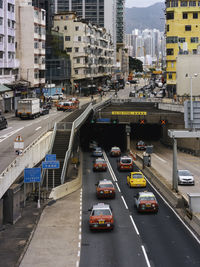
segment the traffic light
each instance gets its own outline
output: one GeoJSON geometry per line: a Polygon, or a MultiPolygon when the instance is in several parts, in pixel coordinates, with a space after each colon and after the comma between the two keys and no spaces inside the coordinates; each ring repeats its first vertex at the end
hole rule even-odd
{"type": "Polygon", "coordinates": [[[111,123],[114,124],[118,124],[119,122],[119,121],[116,117],[115,119],[111,119],[111,123]]]}
{"type": "Polygon", "coordinates": [[[92,117],[90,121],[91,125],[92,124],[96,123],[96,117],[92,117]]]}
{"type": "Polygon", "coordinates": [[[166,125],[167,124],[167,120],[163,119],[162,118],[159,122],[160,125],[166,125]]]}

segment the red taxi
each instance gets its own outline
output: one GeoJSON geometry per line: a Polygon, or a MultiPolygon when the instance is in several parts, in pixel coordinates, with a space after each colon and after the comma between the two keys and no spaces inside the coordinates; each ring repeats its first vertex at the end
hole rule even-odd
{"type": "Polygon", "coordinates": [[[115,189],[113,184],[111,180],[103,179],[105,180],[100,180],[97,185],[96,190],[97,199],[98,198],[115,198],[115,189]]]}
{"type": "Polygon", "coordinates": [[[78,98],[73,97],[68,100],[74,103],[79,106],[80,100],[79,102],[78,98]]]}
{"type": "Polygon", "coordinates": [[[107,169],[107,165],[106,161],[102,158],[98,158],[94,160],[93,167],[93,171],[106,171],[107,169]]]}
{"type": "Polygon", "coordinates": [[[117,157],[121,155],[121,151],[120,148],[115,146],[116,147],[112,147],[110,151],[110,156],[115,157],[117,157]]]}
{"type": "Polygon", "coordinates": [[[122,156],[118,161],[118,166],[117,166],[119,171],[133,171],[133,161],[132,157],[124,156],[122,156]]]}
{"type": "Polygon", "coordinates": [[[110,205],[109,204],[99,203],[94,205],[93,206],[91,210],[90,208],[91,213],[89,219],[89,226],[91,230],[104,229],[113,229],[114,225],[114,220],[110,205]]]}
{"type": "Polygon", "coordinates": [[[65,102],[64,102],[62,106],[62,110],[65,111],[73,111],[77,109],[78,109],[78,105],[76,103],[69,101],[65,102]]]}
{"type": "Polygon", "coordinates": [[[141,140],[137,142],[136,147],[137,150],[146,150],[146,144],[141,140]]]}
{"type": "Polygon", "coordinates": [[[158,211],[158,203],[155,196],[152,192],[148,192],[146,191],[144,192],[138,192],[135,196],[135,205],[139,213],[140,212],[150,212],[157,213],[158,211]]]}

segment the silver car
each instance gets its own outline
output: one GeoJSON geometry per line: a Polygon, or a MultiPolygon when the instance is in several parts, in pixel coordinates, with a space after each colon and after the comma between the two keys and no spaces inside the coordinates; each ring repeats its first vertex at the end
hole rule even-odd
{"type": "Polygon", "coordinates": [[[181,185],[193,185],[195,184],[193,175],[191,174],[189,170],[178,170],[178,184],[181,185]]]}

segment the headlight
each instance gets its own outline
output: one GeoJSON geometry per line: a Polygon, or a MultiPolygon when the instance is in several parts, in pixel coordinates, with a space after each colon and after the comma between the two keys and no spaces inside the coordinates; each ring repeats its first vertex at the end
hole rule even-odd
{"type": "Polygon", "coordinates": [[[109,192],[112,193],[112,191],[109,192]]]}
{"type": "Polygon", "coordinates": [[[101,194],[105,192],[104,191],[100,191],[101,194]]]}

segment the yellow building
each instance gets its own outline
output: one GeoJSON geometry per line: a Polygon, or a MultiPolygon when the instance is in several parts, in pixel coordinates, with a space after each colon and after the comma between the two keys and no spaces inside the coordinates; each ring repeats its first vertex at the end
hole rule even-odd
{"type": "Polygon", "coordinates": [[[167,82],[167,86],[168,90],[172,95],[176,93],[176,61],[178,54],[197,54],[197,48],[199,44],[200,38],[200,1],[188,0],[165,0],[166,6],[166,62],[167,82]]]}

